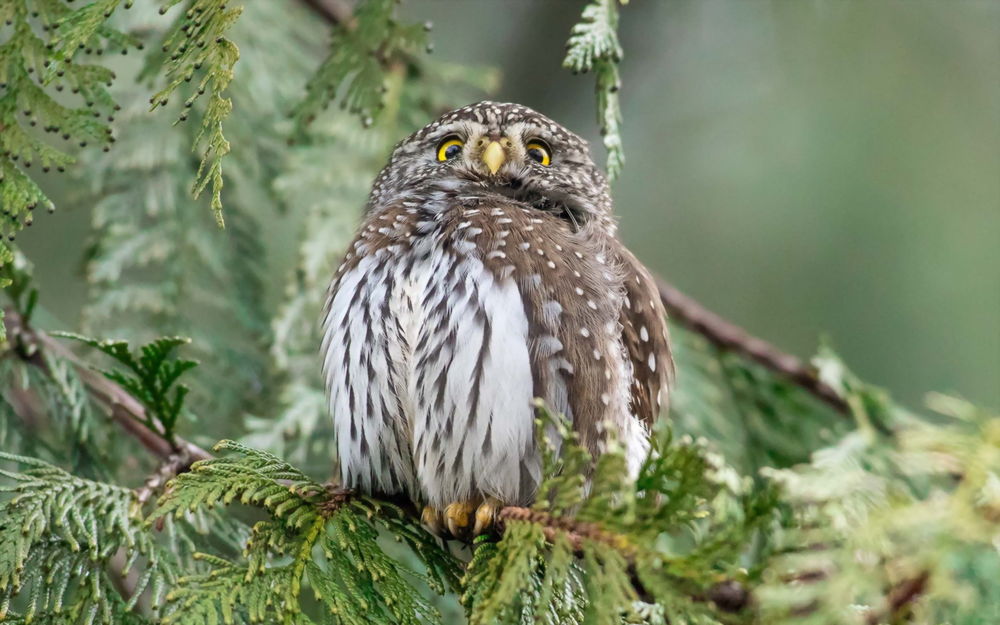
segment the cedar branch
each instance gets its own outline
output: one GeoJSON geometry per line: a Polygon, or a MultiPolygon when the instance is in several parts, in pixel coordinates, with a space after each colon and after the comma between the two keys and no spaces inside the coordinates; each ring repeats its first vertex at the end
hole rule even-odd
{"type": "MultiPolygon", "coordinates": [[[[547,541],[553,542],[558,535],[566,536],[575,553],[581,554],[586,540],[603,543],[618,551],[629,564],[630,581],[641,599],[648,603],[653,603],[654,599],[643,586],[634,568],[636,553],[635,548],[626,537],[603,529],[599,524],[579,521],[571,517],[560,517],[545,512],[517,506],[508,506],[501,509],[499,516],[499,530],[503,531],[503,524],[508,521],[529,522],[540,526],[547,541]]],[[[720,611],[728,613],[737,613],[752,604],[752,597],[748,589],[738,581],[726,580],[711,586],[704,595],[700,594],[691,597],[696,601],[713,603],[720,611]]]]}
{"type": "Polygon", "coordinates": [[[155,456],[166,461],[176,454],[182,454],[192,462],[213,457],[208,452],[194,444],[179,438],[176,439],[176,448],[163,437],[162,425],[155,420],[158,430],[152,430],[143,423],[147,420],[146,410],[139,401],[120,386],[84,364],[66,347],[49,334],[25,325],[21,316],[15,310],[7,309],[4,318],[9,344],[16,347],[10,351],[31,364],[47,370],[48,366],[42,354],[48,353],[70,362],[74,367],[82,383],[86,386],[92,397],[105,407],[111,418],[155,456]]]}

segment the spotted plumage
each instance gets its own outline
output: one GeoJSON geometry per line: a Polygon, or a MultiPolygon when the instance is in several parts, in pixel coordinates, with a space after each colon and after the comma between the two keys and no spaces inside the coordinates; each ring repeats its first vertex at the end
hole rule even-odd
{"type": "Polygon", "coordinates": [[[663,309],[648,271],[618,242],[608,187],[582,139],[529,108],[483,101],[451,112],[399,143],[373,186],[363,224],[333,278],[324,315],[323,364],[337,435],[344,484],[364,491],[406,495],[425,507],[425,520],[436,529],[462,538],[487,528],[500,504],[530,504],[541,478],[533,424],[535,396],[570,419],[581,440],[594,455],[600,455],[610,427],[624,444],[630,468],[636,471],[648,450],[648,426],[663,408],[672,365],[663,309]]]}

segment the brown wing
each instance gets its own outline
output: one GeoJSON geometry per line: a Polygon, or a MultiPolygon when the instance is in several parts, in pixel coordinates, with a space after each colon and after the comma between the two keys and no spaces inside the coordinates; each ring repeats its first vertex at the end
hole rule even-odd
{"type": "Polygon", "coordinates": [[[630,387],[630,407],[634,415],[650,426],[662,411],[666,410],[668,399],[668,385],[673,376],[674,369],[668,333],[666,312],[661,302],[656,285],[646,268],[628,250],[622,250],[621,260],[625,275],[626,297],[620,319],[623,330],[623,340],[634,372],[630,387]]]}

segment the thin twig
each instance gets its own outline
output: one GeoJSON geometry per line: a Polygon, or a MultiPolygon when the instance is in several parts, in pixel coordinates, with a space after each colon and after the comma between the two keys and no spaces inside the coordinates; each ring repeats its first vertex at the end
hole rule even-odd
{"type": "Polygon", "coordinates": [[[913,605],[917,601],[925,594],[930,577],[929,572],[923,571],[914,577],[905,580],[892,588],[887,597],[887,614],[870,614],[866,620],[869,625],[888,622],[896,622],[907,617],[913,605]]]}
{"type": "Polygon", "coordinates": [[[605,530],[595,523],[585,523],[569,517],[560,517],[544,512],[516,506],[508,506],[501,509],[499,516],[500,522],[511,521],[525,521],[540,525],[547,540],[553,541],[556,536],[561,535],[567,537],[574,551],[581,551],[585,540],[590,540],[606,544],[621,552],[628,558],[633,557],[633,548],[623,536],[605,530]]]}
{"type": "Polygon", "coordinates": [[[136,498],[139,505],[143,505],[151,499],[172,478],[189,469],[193,461],[186,453],[181,452],[172,455],[158,467],[156,471],[147,478],[142,486],[135,490],[136,498]]]}
{"type": "Polygon", "coordinates": [[[724,350],[738,353],[787,379],[826,403],[841,413],[850,414],[849,404],[837,391],[819,379],[814,369],[795,356],[782,351],[766,341],[752,335],[742,328],[716,314],[662,279],[656,278],[660,297],[671,319],[689,329],[703,336],[711,343],[724,350]]]}

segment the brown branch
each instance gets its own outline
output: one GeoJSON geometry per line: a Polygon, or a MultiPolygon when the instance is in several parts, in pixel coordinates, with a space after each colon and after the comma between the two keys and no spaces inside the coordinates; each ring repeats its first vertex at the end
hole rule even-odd
{"type": "Polygon", "coordinates": [[[820,380],[812,367],[804,363],[797,357],[782,351],[766,341],[750,334],[743,329],[706,308],[694,299],[680,291],[662,279],[656,278],[660,297],[671,319],[706,338],[709,342],[723,350],[740,354],[783,377],[802,388],[843,414],[851,413],[848,402],[834,389],[820,380]]]}
{"type": "Polygon", "coordinates": [[[177,454],[185,455],[191,462],[212,457],[210,453],[196,445],[177,437],[175,448],[162,435],[162,425],[155,421],[159,431],[150,430],[144,423],[147,419],[145,408],[130,394],[120,386],[81,362],[68,348],[46,333],[24,325],[22,317],[15,311],[7,309],[4,317],[9,343],[15,347],[10,351],[24,360],[47,371],[49,366],[42,354],[48,353],[70,362],[74,367],[78,376],[93,398],[106,408],[110,417],[139,442],[150,452],[165,461],[177,454]]]}
{"type": "Polygon", "coordinates": [[[189,469],[193,461],[188,454],[183,451],[172,455],[158,467],[156,471],[147,478],[142,487],[135,490],[136,498],[139,505],[143,505],[151,499],[172,478],[189,469]]]}
{"type": "Polygon", "coordinates": [[[350,24],[353,19],[353,11],[349,4],[340,0],[301,0],[307,7],[326,21],[332,24],[350,24]]]}
{"type": "Polygon", "coordinates": [[[543,533],[548,541],[552,542],[557,536],[562,535],[568,538],[574,551],[582,551],[583,540],[590,540],[606,544],[621,552],[628,558],[632,558],[634,554],[634,549],[623,536],[605,530],[595,523],[588,523],[579,521],[570,517],[560,517],[541,511],[534,510],[524,507],[508,506],[501,509],[499,516],[501,523],[512,520],[530,522],[541,526],[543,533]]]}
{"type": "Polygon", "coordinates": [[[887,614],[870,614],[866,620],[869,625],[875,625],[886,622],[896,622],[902,618],[907,618],[914,603],[925,594],[930,577],[929,572],[923,571],[916,576],[903,581],[892,588],[887,597],[887,614]]]}

